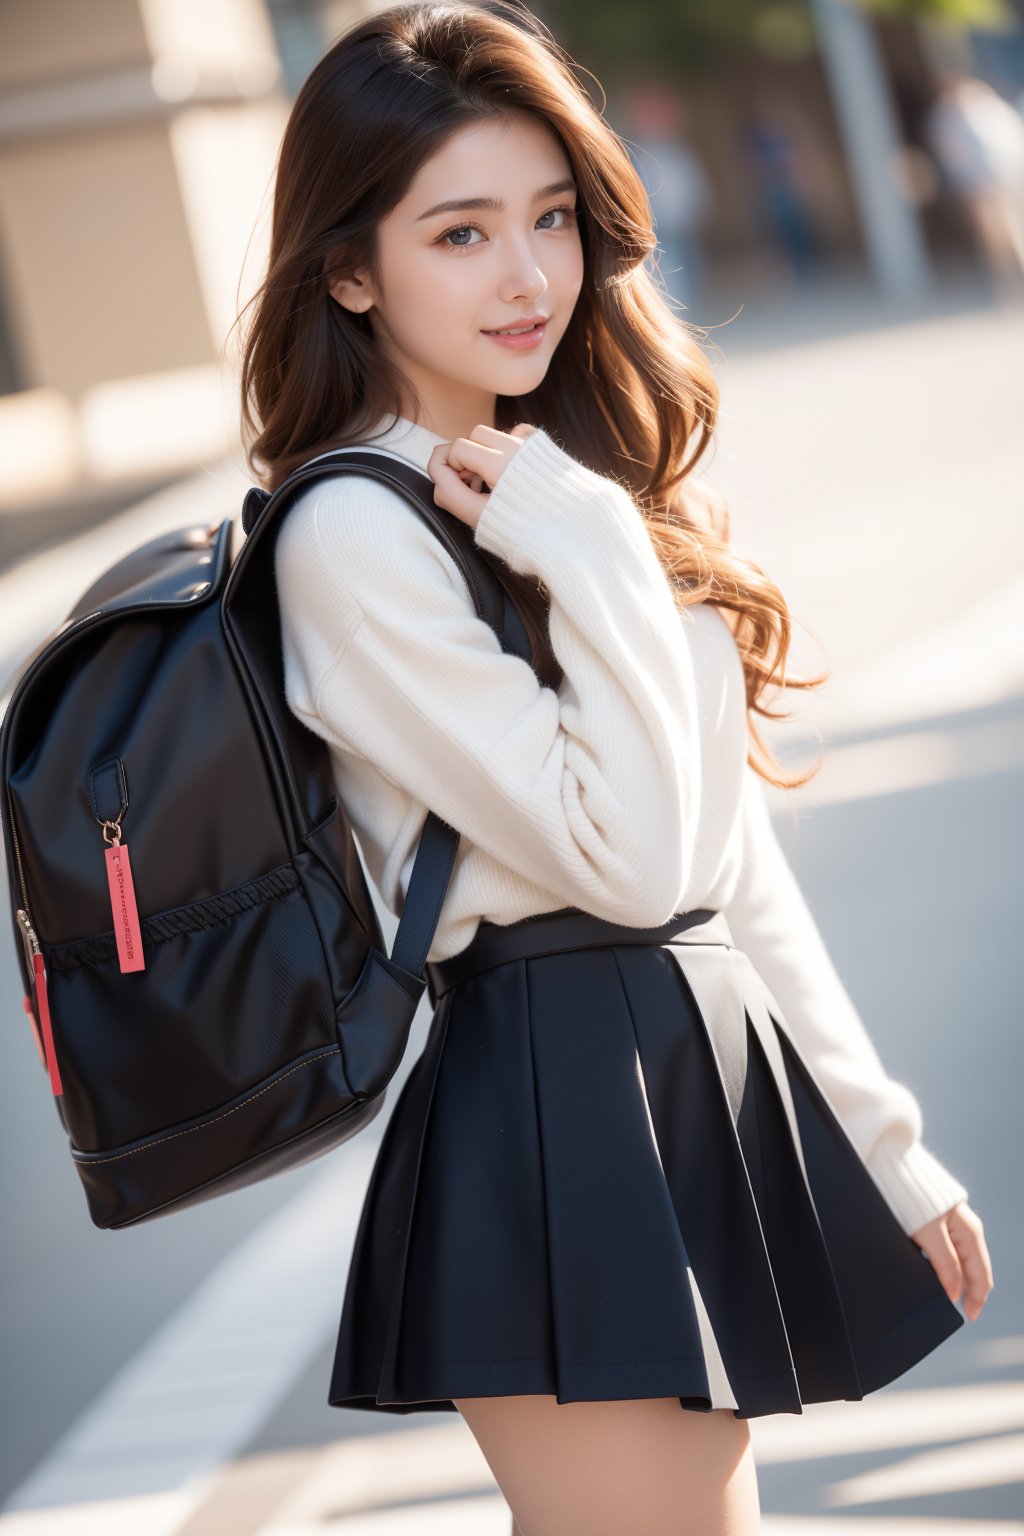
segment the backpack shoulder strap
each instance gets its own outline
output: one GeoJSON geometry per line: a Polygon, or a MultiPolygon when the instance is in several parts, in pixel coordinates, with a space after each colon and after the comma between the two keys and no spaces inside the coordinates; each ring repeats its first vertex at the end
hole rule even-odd
{"type": "Polygon", "coordinates": [[[247,537],[237,563],[242,564],[249,546],[275,522],[301,489],[315,481],[352,473],[378,480],[398,492],[421,517],[460,567],[472,594],[478,613],[500,634],[503,619],[500,586],[474,540],[472,531],[466,524],[434,503],[434,484],[430,477],[407,461],[381,450],[350,448],[323,454],[298,467],[272,494],[254,486],[247,494],[243,505],[242,522],[247,537]]]}
{"type": "MultiPolygon", "coordinates": [[[[255,486],[246,495],[241,518],[246,538],[230,572],[224,599],[226,603],[256,545],[285,512],[298,490],[316,480],[348,473],[375,478],[401,494],[444,546],[464,574],[479,617],[495,631],[503,650],[530,661],[530,641],[521,616],[483,551],[476,545],[472,528],[434,502],[434,483],[428,475],[405,460],[380,449],[350,448],[325,453],[298,467],[272,494],[255,486]]],[[[390,959],[416,977],[422,974],[454,866],[460,834],[434,812],[427,813],[390,959]]]]}

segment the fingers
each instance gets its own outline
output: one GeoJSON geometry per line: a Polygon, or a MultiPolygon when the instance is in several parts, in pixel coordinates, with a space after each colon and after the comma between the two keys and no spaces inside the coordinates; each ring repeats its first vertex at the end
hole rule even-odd
{"type": "Polygon", "coordinates": [[[960,1301],[962,1292],[964,1313],[973,1321],[978,1317],[993,1286],[992,1269],[981,1220],[966,1202],[961,1202],[943,1216],[927,1224],[920,1232],[921,1243],[943,1287],[953,1302],[960,1301]]]}
{"type": "Polygon", "coordinates": [[[435,484],[435,503],[474,526],[493,487],[523,440],[537,429],[531,424],[521,422],[510,433],[479,423],[468,437],[457,437],[449,443],[438,444],[431,453],[427,468],[435,484]]]}
{"type": "MultiPolygon", "coordinates": [[[[499,475],[504,461],[504,454],[498,446],[490,446],[471,437],[458,437],[449,444],[445,455],[449,465],[458,470],[465,470],[482,475],[492,485],[499,475]]],[[[490,428],[479,427],[473,430],[479,432],[493,432],[490,428]]],[[[495,438],[506,438],[508,434],[494,433],[495,438]]]]}
{"type": "Polygon", "coordinates": [[[503,438],[511,436],[521,441],[534,432],[537,428],[531,423],[519,423],[507,432],[482,424],[474,428],[471,438],[476,438],[479,433],[480,440],[485,442],[498,441],[503,438]]]}
{"type": "Polygon", "coordinates": [[[521,423],[507,431],[495,428],[485,424],[479,424],[475,427],[470,435],[471,440],[475,439],[485,443],[499,444],[504,439],[511,436],[519,439],[535,430],[533,426],[525,423],[521,423]]]}
{"type": "Polygon", "coordinates": [[[947,1223],[951,1242],[957,1254],[966,1285],[966,1292],[963,1304],[965,1313],[974,1321],[980,1313],[993,1286],[992,1266],[984,1236],[982,1220],[965,1204],[961,1204],[948,1214],[947,1223]]]}
{"type": "Polygon", "coordinates": [[[432,452],[428,465],[428,471],[434,482],[434,501],[437,506],[452,513],[470,526],[474,528],[488,496],[479,493],[483,482],[479,475],[469,475],[467,484],[460,474],[444,457],[444,445],[439,445],[432,452]]]}
{"type": "Polygon", "coordinates": [[[501,429],[494,428],[486,424],[478,424],[467,437],[454,440],[460,444],[476,444],[500,451],[507,448],[509,438],[515,439],[517,443],[522,441],[537,429],[534,425],[527,423],[519,423],[507,432],[501,429]]]}
{"type": "Polygon", "coordinates": [[[959,1300],[963,1284],[963,1276],[960,1258],[951,1238],[945,1221],[939,1220],[936,1224],[926,1251],[937,1275],[951,1301],[955,1302],[959,1300]]]}

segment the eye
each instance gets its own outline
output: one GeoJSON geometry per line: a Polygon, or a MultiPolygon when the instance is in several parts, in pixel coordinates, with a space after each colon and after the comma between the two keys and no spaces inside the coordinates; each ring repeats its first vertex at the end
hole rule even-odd
{"type": "MultiPolygon", "coordinates": [[[[449,237],[453,235],[458,235],[475,230],[481,233],[480,226],[473,224],[463,224],[454,227],[445,232],[439,238],[438,243],[442,244],[448,241],[449,237]]],[[[460,243],[447,247],[450,249],[464,249],[469,248],[468,243],[460,243]]]]}
{"type": "Polygon", "coordinates": [[[566,216],[564,224],[558,227],[567,228],[572,223],[575,218],[575,208],[566,205],[562,205],[546,212],[541,218],[547,218],[551,214],[563,213],[566,216]]]}
{"type": "MultiPolygon", "coordinates": [[[[452,251],[472,249],[477,242],[464,242],[449,244],[449,237],[472,231],[484,232],[478,224],[464,223],[448,229],[439,236],[436,243],[452,251]]],[[[576,209],[567,205],[561,205],[542,214],[540,219],[546,219],[555,214],[565,214],[565,220],[561,226],[544,226],[553,233],[570,227],[576,217],[576,209]]]]}

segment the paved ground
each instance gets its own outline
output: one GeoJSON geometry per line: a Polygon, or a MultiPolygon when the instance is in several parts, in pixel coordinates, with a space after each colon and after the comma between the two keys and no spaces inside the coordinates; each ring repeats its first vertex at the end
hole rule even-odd
{"type": "MultiPolygon", "coordinates": [[[[1019,1089],[1024,1061],[1016,961],[1022,905],[1016,866],[1024,760],[1024,531],[1019,423],[1024,316],[970,305],[901,322],[847,296],[819,316],[719,333],[724,421],[715,469],[733,505],[733,538],[781,584],[801,625],[797,669],[830,663],[833,681],[799,706],[799,723],[773,743],[827,744],[827,768],[805,792],[772,798],[782,838],[838,966],[892,1073],[911,1082],[924,1104],[926,1139],[962,1177],[987,1225],[998,1285],[983,1315],[901,1380],[860,1404],[832,1404],[753,1423],[766,1532],[800,1536],[969,1536],[1024,1532],[1024,1238],[1019,1217],[1019,1089]]],[[[505,1506],[469,1433],[454,1415],[382,1416],[327,1408],[326,1385],[351,1238],[380,1125],[314,1166],[139,1231],[103,1234],[92,1227],[19,1009],[12,941],[1,937],[0,982],[10,1026],[0,1034],[0,1142],[5,1158],[0,1377],[5,1387],[0,1459],[0,1536],[414,1536],[508,1533],[505,1506]]],[[[227,465],[28,564],[0,579],[0,678],[55,625],[92,576],[151,533],[236,512],[246,480],[227,465]]],[[[421,1048],[426,1019],[421,1011],[404,1070],[421,1048]]]]}

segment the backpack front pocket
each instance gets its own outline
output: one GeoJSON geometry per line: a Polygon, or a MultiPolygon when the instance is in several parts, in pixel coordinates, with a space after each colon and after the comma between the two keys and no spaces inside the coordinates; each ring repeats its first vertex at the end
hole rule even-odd
{"type": "Polygon", "coordinates": [[[121,972],[114,931],[73,942],[44,946],[55,1048],[63,1085],[62,1107],[67,1132],[78,1149],[93,1151],[129,1142],[206,1113],[231,1100],[314,1048],[337,1044],[332,991],[321,939],[294,866],[289,862],[231,890],[141,919],[145,970],[121,972]]]}

